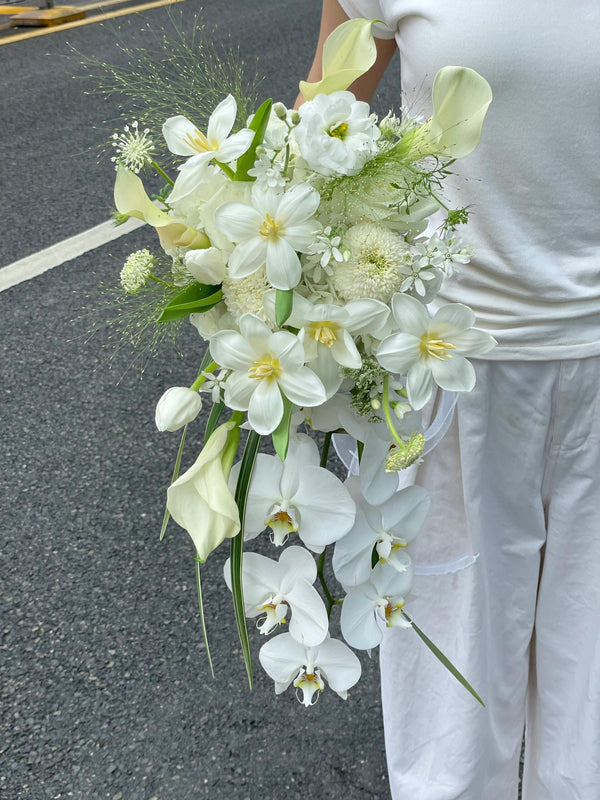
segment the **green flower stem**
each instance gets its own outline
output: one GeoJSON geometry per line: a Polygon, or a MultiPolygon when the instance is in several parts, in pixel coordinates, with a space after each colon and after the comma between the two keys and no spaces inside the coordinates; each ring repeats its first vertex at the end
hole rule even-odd
{"type": "Polygon", "coordinates": [[[392,419],[390,407],[388,390],[389,380],[389,375],[387,372],[383,379],[383,407],[385,419],[392,436],[400,447],[404,448],[405,444],[399,436],[396,430],[392,419]]]}
{"type": "MultiPolygon", "coordinates": [[[[324,570],[327,548],[326,546],[319,557],[318,561],[317,574],[327,601],[327,613],[329,618],[333,606],[336,602],[330,591],[325,578],[324,570]]],[[[326,468],[332,436],[332,432],[325,433],[323,448],[321,454],[320,465],[322,468],[326,468]]]]}
{"type": "Polygon", "coordinates": [[[209,645],[205,620],[203,605],[202,591],[200,571],[200,566],[202,561],[197,555],[194,560],[196,564],[196,579],[198,602],[199,612],[206,652],[213,680],[215,676],[209,645]]]}
{"type": "Polygon", "coordinates": [[[212,373],[219,366],[216,362],[212,361],[206,366],[202,368],[201,372],[198,376],[194,382],[189,388],[193,391],[197,391],[204,383],[207,379],[206,375],[201,373],[207,372],[212,373]]]}
{"type": "MultiPolygon", "coordinates": [[[[451,209],[434,193],[430,186],[427,186],[427,192],[447,213],[451,213],[451,209]]],[[[408,164],[405,164],[407,170],[418,176],[423,175],[420,171],[412,167],[408,164]]]]}
{"type": "Polygon", "coordinates": [[[152,280],[171,289],[177,288],[174,285],[167,282],[157,277],[151,273],[150,273],[148,277],[152,280]]]}
{"type": "Polygon", "coordinates": [[[240,425],[243,421],[244,416],[244,412],[239,411],[235,411],[230,418],[229,422],[235,422],[234,427],[229,431],[226,444],[221,458],[224,474],[228,476],[235,460],[239,444],[240,436],[240,425]]]}
{"type": "Polygon", "coordinates": [[[289,163],[290,153],[290,148],[289,141],[286,145],[285,157],[284,164],[282,171],[282,173],[283,177],[287,177],[287,172],[289,163]]]}
{"type": "Polygon", "coordinates": [[[164,179],[172,188],[174,186],[174,182],[164,171],[157,163],[156,161],[152,160],[151,165],[164,179]]]}
{"type": "Polygon", "coordinates": [[[228,177],[233,180],[234,178],[234,172],[230,167],[225,164],[217,161],[215,162],[228,177]]]}

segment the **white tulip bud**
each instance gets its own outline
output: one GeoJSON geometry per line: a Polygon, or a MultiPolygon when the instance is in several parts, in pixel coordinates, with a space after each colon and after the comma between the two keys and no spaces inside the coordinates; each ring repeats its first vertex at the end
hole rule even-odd
{"type": "Polygon", "coordinates": [[[198,392],[186,387],[175,386],[168,389],[158,401],[155,414],[155,422],[159,431],[169,431],[173,432],[179,429],[196,418],[202,407],[202,399],[198,392]]]}
{"type": "Polygon", "coordinates": [[[273,106],[273,111],[278,118],[284,120],[286,120],[287,110],[284,104],[280,102],[276,102],[273,106]]]}

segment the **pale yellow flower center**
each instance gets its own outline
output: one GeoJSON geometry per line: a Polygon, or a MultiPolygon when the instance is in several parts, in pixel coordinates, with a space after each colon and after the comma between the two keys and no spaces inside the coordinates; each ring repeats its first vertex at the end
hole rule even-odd
{"type": "Polygon", "coordinates": [[[252,366],[248,371],[248,377],[258,380],[275,380],[281,376],[282,370],[278,359],[270,355],[266,355],[261,358],[253,362],[252,366]]]}
{"type": "Polygon", "coordinates": [[[200,153],[215,151],[219,147],[210,143],[206,136],[197,129],[194,129],[194,134],[185,134],[183,141],[195,150],[200,153]]]}
{"type": "Polygon", "coordinates": [[[331,321],[326,320],[324,321],[312,322],[309,326],[310,335],[318,342],[331,348],[337,338],[337,332],[340,326],[336,323],[331,321]]]}
{"type": "Polygon", "coordinates": [[[277,240],[280,236],[283,227],[281,223],[271,217],[271,215],[267,213],[259,232],[263,236],[268,239],[277,240]]]}
{"type": "Polygon", "coordinates": [[[402,602],[394,605],[393,606],[389,600],[385,609],[385,615],[386,621],[389,621],[393,615],[399,612],[403,607],[406,603],[402,602]]]}
{"type": "Polygon", "coordinates": [[[447,359],[452,357],[452,354],[446,351],[457,349],[454,345],[446,342],[441,339],[435,338],[436,334],[432,333],[426,333],[421,337],[420,346],[421,353],[425,356],[430,356],[439,360],[447,359]]]}
{"type": "Polygon", "coordinates": [[[344,139],[347,132],[349,126],[348,123],[341,123],[332,129],[328,132],[329,136],[341,139],[342,140],[344,139]]]}

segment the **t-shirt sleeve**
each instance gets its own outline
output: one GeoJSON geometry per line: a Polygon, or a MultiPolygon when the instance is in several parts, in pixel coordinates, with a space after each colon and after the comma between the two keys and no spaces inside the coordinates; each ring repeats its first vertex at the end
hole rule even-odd
{"type": "MultiPolygon", "coordinates": [[[[340,6],[349,18],[353,18],[362,17],[368,19],[374,19],[383,20],[383,13],[379,0],[338,0],[340,6]]],[[[373,25],[373,34],[376,38],[391,39],[395,38],[395,31],[390,28],[385,22],[378,22],[373,25]]]]}

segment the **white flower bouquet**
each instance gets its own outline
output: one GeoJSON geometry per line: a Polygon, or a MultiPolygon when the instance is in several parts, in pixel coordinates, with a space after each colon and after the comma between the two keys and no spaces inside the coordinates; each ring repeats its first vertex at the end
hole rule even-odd
{"type": "Polygon", "coordinates": [[[471,252],[456,236],[456,227],[467,220],[466,209],[450,209],[438,196],[450,162],[471,152],[478,143],[491,92],[486,80],[470,69],[449,66],[438,73],[433,86],[433,117],[422,124],[405,113],[377,121],[367,103],[358,101],[346,88],[372,65],[376,54],[369,20],[351,20],[334,31],[324,48],[322,81],[299,84],[306,102],[296,111],[266,100],[235,134],[236,100],[229,94],[214,108],[205,133],[181,114],[165,120],[162,131],[169,151],[182,159],[175,182],[155,163],[149,132],[134,125],[114,138],[116,171],[115,202],[119,215],[138,217],[156,229],[162,248],[172,262],[170,281],[155,275],[156,258],[146,250],[132,254],[121,271],[122,289],[133,295],[150,279],[173,288],[156,324],[188,318],[208,345],[192,386],[170,387],[157,403],[156,424],[160,431],[184,429],[162,528],[170,515],[193,539],[203,629],[200,571],[213,550],[229,538],[231,550],[223,578],[230,591],[250,683],[252,672],[246,617],[256,618],[260,634],[270,637],[260,650],[260,662],[280,693],[292,684],[304,706],[312,704],[326,683],[343,698],[360,677],[361,665],[352,649],[369,650],[380,643],[384,626],[412,627],[469,689],[474,691],[412,621],[404,608],[411,587],[412,567],[408,546],[424,524],[429,505],[428,493],[419,486],[398,489],[398,471],[418,461],[431,447],[420,417],[436,386],[447,392],[471,391],[476,378],[467,357],[486,353],[495,345],[492,337],[474,327],[473,311],[461,304],[444,305],[432,317],[427,307],[456,265],[468,262],[471,252]],[[186,428],[200,412],[203,397],[212,403],[202,451],[187,472],[179,474],[186,428]],[[326,468],[332,435],[354,437],[337,443],[339,453],[346,448],[349,476],[344,483],[326,468]],[[147,165],[155,167],[170,185],[158,202],[150,200],[137,173],[147,165]],[[246,543],[268,530],[275,557],[244,550],[246,543]],[[342,641],[329,636],[330,615],[339,604],[342,641]],[[329,551],[338,586],[327,585],[324,566],[329,551]],[[322,451],[302,429],[324,432],[322,451]],[[443,212],[435,234],[425,233],[431,216],[443,212]],[[259,452],[261,441],[271,442],[276,455],[259,452]]]}

